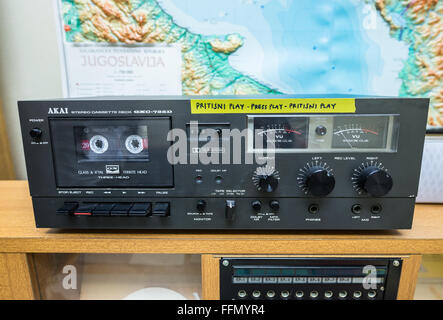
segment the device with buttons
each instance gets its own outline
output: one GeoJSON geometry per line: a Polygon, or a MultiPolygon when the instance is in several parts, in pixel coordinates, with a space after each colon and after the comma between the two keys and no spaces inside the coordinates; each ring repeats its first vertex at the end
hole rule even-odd
{"type": "Polygon", "coordinates": [[[400,98],[306,97],[281,95],[270,99],[266,97],[209,97],[107,98],[40,101],[19,101],[19,109],[27,169],[37,226],[64,228],[180,229],[270,230],[323,229],[337,230],[402,229],[411,227],[419,177],[429,99],[400,98]]]}
{"type": "Polygon", "coordinates": [[[225,300],[261,300],[265,299],[272,300],[396,300],[402,266],[402,258],[296,258],[222,257],[220,261],[220,299],[225,300]]]}

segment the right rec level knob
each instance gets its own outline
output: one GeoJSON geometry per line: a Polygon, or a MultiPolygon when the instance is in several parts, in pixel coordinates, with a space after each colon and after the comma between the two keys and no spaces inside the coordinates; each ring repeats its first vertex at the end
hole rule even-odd
{"type": "Polygon", "coordinates": [[[377,166],[367,166],[359,170],[356,179],[356,183],[357,189],[360,193],[365,192],[375,197],[385,196],[391,189],[393,185],[393,180],[391,176],[384,169],[377,166]]]}

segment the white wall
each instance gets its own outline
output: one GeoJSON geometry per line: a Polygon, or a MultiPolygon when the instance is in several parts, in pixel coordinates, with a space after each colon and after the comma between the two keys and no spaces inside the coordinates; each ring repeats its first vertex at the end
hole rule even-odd
{"type": "Polygon", "coordinates": [[[26,180],[26,173],[17,108],[17,100],[30,99],[61,98],[62,94],[61,78],[54,9],[52,0],[0,0],[0,98],[3,106],[17,178],[26,180]]]}

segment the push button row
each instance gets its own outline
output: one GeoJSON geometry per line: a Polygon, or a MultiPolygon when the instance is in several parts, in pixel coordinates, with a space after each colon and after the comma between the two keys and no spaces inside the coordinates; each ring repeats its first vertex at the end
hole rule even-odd
{"type": "Polygon", "coordinates": [[[156,202],[152,205],[150,202],[140,203],[87,203],[65,202],[63,206],[57,210],[57,214],[69,214],[77,216],[139,216],[139,217],[152,215],[161,216],[170,216],[170,202],[156,202]]]}

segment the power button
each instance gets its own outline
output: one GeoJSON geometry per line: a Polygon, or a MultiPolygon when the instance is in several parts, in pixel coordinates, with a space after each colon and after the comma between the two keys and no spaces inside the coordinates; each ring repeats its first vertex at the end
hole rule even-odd
{"type": "Polygon", "coordinates": [[[30,130],[29,134],[33,140],[39,140],[42,136],[43,132],[42,129],[38,128],[34,128],[30,130]]]}

